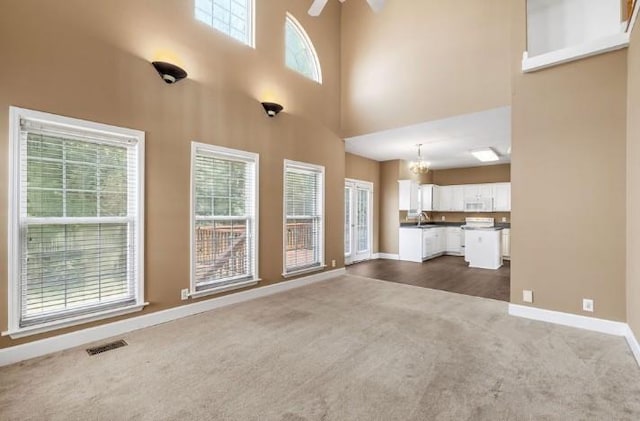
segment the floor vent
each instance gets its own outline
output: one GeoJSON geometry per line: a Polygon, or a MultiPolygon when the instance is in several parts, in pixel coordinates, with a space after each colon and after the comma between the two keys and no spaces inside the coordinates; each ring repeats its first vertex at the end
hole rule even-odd
{"type": "Polygon", "coordinates": [[[86,349],[87,353],[91,356],[109,351],[115,349],[127,346],[127,343],[123,340],[119,340],[110,343],[91,348],[86,349]]]}

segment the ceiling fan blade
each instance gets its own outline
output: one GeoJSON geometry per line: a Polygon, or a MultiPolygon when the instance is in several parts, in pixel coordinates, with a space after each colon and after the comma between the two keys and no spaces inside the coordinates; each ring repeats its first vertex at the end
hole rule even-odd
{"type": "Polygon", "coordinates": [[[379,12],[383,9],[385,1],[386,0],[367,0],[368,3],[374,12],[378,13],[379,12]]]}
{"type": "Polygon", "coordinates": [[[322,11],[327,3],[329,1],[327,0],[314,0],[314,1],[310,8],[308,12],[310,16],[319,16],[322,11]]]}

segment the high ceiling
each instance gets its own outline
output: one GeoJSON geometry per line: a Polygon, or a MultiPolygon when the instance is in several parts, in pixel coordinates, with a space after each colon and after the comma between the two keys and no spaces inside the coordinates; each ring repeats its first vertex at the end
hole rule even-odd
{"type": "Polygon", "coordinates": [[[415,160],[417,155],[417,144],[422,144],[422,158],[429,162],[432,169],[443,169],[510,163],[511,131],[511,107],[503,107],[480,112],[452,117],[346,139],[346,151],[350,153],[378,161],[397,160],[415,160]],[[501,157],[498,162],[481,163],[469,151],[490,146],[501,157]]]}

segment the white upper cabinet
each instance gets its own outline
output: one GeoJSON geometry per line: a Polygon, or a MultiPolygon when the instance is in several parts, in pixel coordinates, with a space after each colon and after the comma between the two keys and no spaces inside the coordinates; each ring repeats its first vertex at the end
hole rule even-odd
{"type": "Polygon", "coordinates": [[[511,212],[511,182],[461,185],[439,186],[433,184],[417,185],[416,181],[406,180],[400,180],[400,210],[407,210],[413,215],[420,211],[465,212],[465,202],[491,200],[492,206],[488,211],[501,212],[511,212]]]}
{"type": "Polygon", "coordinates": [[[439,211],[452,211],[453,186],[441,186],[439,190],[439,207],[436,209],[439,211]]]}
{"type": "Polygon", "coordinates": [[[440,206],[441,196],[441,187],[431,184],[425,184],[420,186],[420,204],[419,209],[422,211],[436,211],[441,210],[441,204],[440,206]]]}
{"type": "Polygon", "coordinates": [[[439,186],[439,205],[436,210],[448,212],[460,212],[464,211],[464,192],[465,186],[459,185],[455,185],[451,186],[439,186]]]}
{"type": "Polygon", "coordinates": [[[494,197],[494,184],[471,184],[469,185],[464,185],[464,200],[488,199],[494,197]]]}
{"type": "Polygon", "coordinates": [[[452,192],[451,211],[460,212],[464,211],[464,186],[460,185],[452,186],[452,192]]]}
{"type": "Polygon", "coordinates": [[[479,187],[479,198],[482,199],[493,199],[495,195],[495,184],[480,184],[479,187]]]}
{"type": "Polygon", "coordinates": [[[419,207],[421,211],[431,211],[435,210],[433,205],[434,193],[433,184],[425,184],[420,186],[420,205],[419,207]]]}
{"type": "Polygon", "coordinates": [[[420,192],[420,188],[419,184],[415,181],[411,180],[399,180],[399,211],[408,211],[409,214],[414,215],[418,213],[420,199],[419,198],[420,192]]]}
{"type": "Polygon", "coordinates": [[[494,206],[494,210],[497,212],[511,212],[511,183],[498,183],[495,185],[494,206]]]}

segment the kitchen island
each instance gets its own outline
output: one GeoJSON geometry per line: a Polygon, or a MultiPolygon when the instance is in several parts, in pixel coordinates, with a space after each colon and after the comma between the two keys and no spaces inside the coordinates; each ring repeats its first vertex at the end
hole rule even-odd
{"type": "Polygon", "coordinates": [[[465,260],[469,263],[469,267],[476,268],[497,270],[503,265],[502,250],[502,227],[464,227],[465,239],[465,260]]]}

